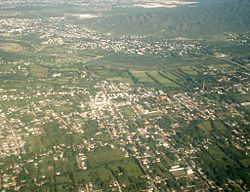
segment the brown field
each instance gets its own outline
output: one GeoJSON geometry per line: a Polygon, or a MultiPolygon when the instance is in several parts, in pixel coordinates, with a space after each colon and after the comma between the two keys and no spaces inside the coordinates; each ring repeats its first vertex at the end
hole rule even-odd
{"type": "Polygon", "coordinates": [[[241,160],[241,162],[245,167],[249,167],[250,165],[250,158],[246,158],[246,159],[241,160]]]}
{"type": "Polygon", "coordinates": [[[20,45],[12,43],[0,43],[0,50],[7,52],[19,52],[23,51],[23,49],[20,45]]]}
{"type": "Polygon", "coordinates": [[[210,121],[203,121],[203,122],[197,125],[197,127],[204,131],[204,132],[209,133],[213,130],[211,129],[213,129],[211,124],[210,121]]]}

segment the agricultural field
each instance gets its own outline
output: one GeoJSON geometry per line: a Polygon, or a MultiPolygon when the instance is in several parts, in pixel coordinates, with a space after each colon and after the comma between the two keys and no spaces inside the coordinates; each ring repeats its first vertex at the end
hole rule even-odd
{"type": "Polygon", "coordinates": [[[87,154],[88,158],[88,162],[89,166],[94,168],[95,167],[101,166],[108,163],[109,164],[113,163],[111,162],[122,161],[124,158],[124,154],[118,149],[112,149],[114,150],[107,149],[103,148],[105,149],[101,149],[98,151],[92,152],[88,152],[87,154]]]}
{"type": "Polygon", "coordinates": [[[130,118],[135,117],[136,114],[135,113],[133,110],[134,109],[129,108],[131,107],[124,106],[119,108],[126,118],[130,118]]]}
{"type": "Polygon", "coordinates": [[[146,71],[133,71],[131,72],[135,80],[136,81],[140,83],[152,83],[154,82],[152,78],[149,77],[146,73],[146,71]]]}
{"type": "Polygon", "coordinates": [[[209,134],[213,129],[213,128],[210,121],[203,121],[203,122],[197,125],[197,127],[203,131],[207,134],[209,134]]]}
{"type": "Polygon", "coordinates": [[[152,79],[158,83],[168,87],[178,87],[178,85],[172,81],[168,79],[163,76],[157,71],[147,71],[147,75],[152,78],[152,79]]]}
{"type": "Polygon", "coordinates": [[[162,75],[164,77],[172,80],[175,81],[177,80],[177,82],[179,78],[175,75],[174,74],[173,72],[175,71],[169,72],[171,71],[159,71],[160,75],[162,75]]]}
{"type": "Polygon", "coordinates": [[[131,84],[133,83],[132,80],[131,76],[129,74],[126,70],[120,69],[122,70],[108,69],[95,69],[95,74],[96,74],[100,77],[107,80],[117,82],[127,83],[131,84]]]}
{"type": "Polygon", "coordinates": [[[38,68],[34,67],[36,68],[31,68],[30,71],[31,76],[35,77],[36,78],[46,78],[48,74],[48,69],[46,68],[38,68]]]}
{"type": "Polygon", "coordinates": [[[0,43],[0,50],[7,52],[22,52],[23,50],[22,46],[18,45],[20,44],[8,43],[0,43]]]}
{"type": "Polygon", "coordinates": [[[182,67],[181,70],[185,73],[189,75],[193,75],[194,76],[198,74],[198,70],[196,68],[192,67],[182,67]]]}

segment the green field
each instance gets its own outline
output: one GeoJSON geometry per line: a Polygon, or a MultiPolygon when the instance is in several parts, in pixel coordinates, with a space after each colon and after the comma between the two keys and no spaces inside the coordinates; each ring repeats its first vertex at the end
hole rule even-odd
{"type": "Polygon", "coordinates": [[[249,167],[250,165],[250,158],[246,158],[246,159],[241,160],[241,162],[245,167],[249,167]]]}
{"type": "Polygon", "coordinates": [[[168,87],[178,87],[178,85],[172,81],[163,77],[163,76],[158,73],[158,71],[148,71],[147,74],[158,83],[168,87]]]}
{"type": "Polygon", "coordinates": [[[104,150],[92,152],[89,152],[87,155],[88,159],[88,163],[90,167],[94,168],[108,163],[109,164],[111,164],[117,161],[120,161],[124,159],[124,155],[120,150],[116,149],[104,149],[104,150]]]}
{"type": "Polygon", "coordinates": [[[123,106],[119,108],[122,112],[122,113],[126,118],[130,118],[135,116],[136,115],[134,111],[133,112],[133,108],[132,110],[130,106],[123,106]]]}
{"type": "Polygon", "coordinates": [[[211,121],[204,121],[196,126],[198,127],[198,128],[202,130],[207,134],[211,132],[213,128],[210,122],[211,121]]]}
{"type": "Polygon", "coordinates": [[[132,74],[136,80],[140,83],[151,83],[155,82],[144,72],[146,71],[132,71],[132,74]]]}
{"type": "Polygon", "coordinates": [[[164,71],[162,72],[158,72],[163,75],[161,76],[163,76],[172,80],[178,80],[178,77],[169,71],[164,71]]]}
{"type": "Polygon", "coordinates": [[[198,74],[197,71],[198,70],[192,67],[188,67],[190,66],[186,67],[181,67],[181,70],[185,73],[189,75],[194,75],[194,76],[198,74]]]}
{"type": "Polygon", "coordinates": [[[48,69],[46,68],[41,68],[33,67],[35,68],[31,68],[30,71],[30,72],[33,77],[40,78],[46,78],[48,74],[48,69]]]}
{"type": "Polygon", "coordinates": [[[224,133],[228,132],[228,130],[224,124],[223,122],[219,121],[212,121],[211,123],[213,128],[215,129],[219,129],[218,130],[222,132],[220,133],[224,133]]]}
{"type": "Polygon", "coordinates": [[[92,71],[93,71],[93,73],[97,75],[101,78],[111,81],[116,82],[127,83],[131,84],[133,83],[132,79],[127,70],[121,69],[109,68],[105,68],[96,66],[92,66],[88,68],[92,71]]]}

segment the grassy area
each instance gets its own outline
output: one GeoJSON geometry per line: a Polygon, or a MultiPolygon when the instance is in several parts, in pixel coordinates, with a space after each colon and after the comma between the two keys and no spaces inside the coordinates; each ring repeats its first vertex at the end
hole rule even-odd
{"type": "Polygon", "coordinates": [[[46,68],[39,68],[35,67],[30,69],[30,73],[33,77],[40,78],[46,78],[48,74],[48,69],[46,68]]]}
{"type": "Polygon", "coordinates": [[[227,132],[227,128],[225,126],[223,122],[219,121],[213,121],[212,123],[212,127],[215,129],[217,129],[221,131],[222,133],[226,133],[227,132]]]}
{"type": "Polygon", "coordinates": [[[128,106],[124,106],[119,108],[125,116],[126,118],[130,118],[136,115],[134,111],[129,107],[128,106]]]}
{"type": "Polygon", "coordinates": [[[149,77],[148,76],[145,72],[146,71],[132,71],[132,74],[136,80],[140,83],[151,83],[154,81],[149,77]]]}
{"type": "Polygon", "coordinates": [[[172,73],[167,71],[162,71],[164,72],[158,72],[161,74],[165,77],[170,79],[173,80],[178,80],[178,77],[176,76],[172,73]]]}
{"type": "Polygon", "coordinates": [[[158,83],[159,83],[166,86],[173,87],[177,87],[178,85],[172,81],[166,78],[161,75],[156,71],[148,71],[147,74],[158,83]]]}
{"type": "Polygon", "coordinates": [[[94,120],[89,120],[85,122],[84,128],[85,136],[87,137],[91,137],[96,133],[97,133],[99,129],[98,122],[94,120]]]}
{"type": "Polygon", "coordinates": [[[100,150],[96,151],[87,153],[88,161],[88,163],[91,168],[95,168],[95,167],[103,165],[109,163],[113,163],[117,161],[120,161],[124,159],[124,154],[118,149],[101,149],[103,150],[98,151],[100,150]]]}
{"type": "Polygon", "coordinates": [[[222,163],[224,165],[229,164],[227,165],[234,164],[234,161],[225,154],[219,147],[215,146],[210,146],[212,147],[209,147],[208,151],[211,156],[218,162],[222,163]]]}
{"type": "Polygon", "coordinates": [[[231,97],[236,101],[240,103],[249,102],[250,102],[250,93],[246,94],[232,94],[231,97]]]}
{"type": "Polygon", "coordinates": [[[74,173],[76,181],[76,182],[80,183],[85,182],[90,182],[92,178],[91,179],[90,171],[86,170],[88,171],[77,170],[79,171],[75,171],[74,173]]]}
{"type": "Polygon", "coordinates": [[[112,81],[126,83],[132,84],[133,83],[131,78],[127,78],[117,77],[110,77],[112,78],[107,78],[107,80],[112,81]]]}
{"type": "Polygon", "coordinates": [[[36,136],[31,136],[26,139],[26,145],[27,153],[32,154],[37,154],[41,152],[45,149],[49,149],[48,150],[53,148],[53,146],[61,144],[71,145],[73,141],[73,136],[71,135],[67,135],[65,130],[59,129],[57,124],[53,122],[54,123],[48,123],[44,125],[44,133],[40,135],[36,136]]]}
{"type": "Polygon", "coordinates": [[[7,52],[19,52],[23,51],[23,50],[22,46],[18,45],[19,44],[9,43],[3,43],[5,44],[0,43],[0,50],[7,52]]]}
{"type": "Polygon", "coordinates": [[[241,160],[241,162],[245,167],[249,167],[250,165],[250,158],[246,158],[246,159],[241,160]]]}
{"type": "Polygon", "coordinates": [[[132,79],[127,70],[111,68],[95,67],[90,67],[89,69],[96,75],[97,75],[102,78],[111,81],[126,83],[130,83],[131,84],[133,83],[132,79]]]}
{"type": "Polygon", "coordinates": [[[144,118],[147,119],[154,118],[162,116],[162,113],[159,111],[154,111],[156,112],[151,112],[143,115],[144,118]]]}
{"type": "Polygon", "coordinates": [[[106,182],[111,180],[113,177],[112,172],[111,172],[107,169],[105,167],[101,167],[95,170],[95,174],[99,176],[97,177],[100,177],[103,181],[107,181],[106,182]]]}
{"type": "Polygon", "coordinates": [[[211,124],[210,121],[203,121],[203,122],[197,125],[197,127],[204,131],[204,132],[208,134],[209,133],[213,130],[211,129],[213,129],[211,124]]]}
{"type": "Polygon", "coordinates": [[[181,171],[177,171],[171,172],[172,175],[177,178],[180,177],[186,176],[186,171],[184,170],[179,170],[181,171]]]}
{"type": "Polygon", "coordinates": [[[64,85],[68,84],[71,78],[72,77],[61,77],[51,80],[51,83],[60,85],[64,85]]]}
{"type": "Polygon", "coordinates": [[[185,73],[189,75],[194,75],[194,76],[198,74],[196,70],[192,67],[190,66],[186,66],[188,67],[181,67],[181,70],[185,73]]]}
{"type": "Polygon", "coordinates": [[[248,111],[250,111],[250,105],[246,105],[248,106],[244,106],[244,110],[245,109],[248,111]]]}
{"type": "MultiPolygon", "coordinates": [[[[92,181],[96,181],[97,177],[101,179],[104,182],[108,182],[112,179],[117,178],[120,183],[124,183],[128,186],[131,182],[130,178],[136,178],[141,177],[142,173],[140,169],[136,163],[131,159],[127,158],[129,159],[126,159],[114,162],[112,164],[108,163],[106,163],[95,168],[91,168],[91,170],[81,171],[77,171],[74,173],[76,181],[79,183],[84,183],[92,181]]],[[[133,181],[136,182],[138,181],[133,181]]]]}

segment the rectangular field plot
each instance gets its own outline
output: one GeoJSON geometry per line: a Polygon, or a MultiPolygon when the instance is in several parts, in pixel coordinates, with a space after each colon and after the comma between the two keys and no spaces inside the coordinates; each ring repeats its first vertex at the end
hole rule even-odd
{"type": "Polygon", "coordinates": [[[154,82],[153,79],[150,78],[145,72],[146,71],[132,71],[132,74],[136,80],[140,83],[152,83],[154,82]]]}
{"type": "Polygon", "coordinates": [[[157,71],[148,71],[147,74],[158,83],[159,83],[166,86],[173,87],[178,87],[178,85],[174,82],[169,79],[168,79],[163,76],[157,71]]]}
{"type": "Polygon", "coordinates": [[[161,71],[163,72],[159,72],[159,74],[168,79],[174,80],[174,81],[179,79],[177,76],[170,72],[166,71],[161,71]]]}
{"type": "Polygon", "coordinates": [[[190,66],[186,66],[188,67],[182,67],[181,70],[185,73],[189,75],[197,75],[198,74],[196,70],[194,70],[196,69],[190,66]]]}
{"type": "Polygon", "coordinates": [[[40,78],[46,78],[48,74],[48,69],[46,68],[37,68],[35,67],[30,69],[30,73],[33,77],[40,78]]]}
{"type": "Polygon", "coordinates": [[[202,130],[206,133],[207,133],[207,134],[211,132],[213,128],[210,121],[204,121],[196,126],[198,127],[198,128],[202,130]]]}
{"type": "Polygon", "coordinates": [[[23,51],[22,45],[21,47],[19,44],[11,43],[0,43],[0,50],[7,52],[19,52],[23,51]]]}
{"type": "Polygon", "coordinates": [[[87,153],[88,161],[88,163],[91,168],[95,168],[95,167],[103,165],[108,163],[112,163],[123,160],[124,158],[124,154],[118,149],[103,149],[100,151],[91,152],[87,153]]]}
{"type": "Polygon", "coordinates": [[[99,69],[95,71],[96,74],[102,78],[106,79],[110,81],[116,81],[124,83],[128,83],[132,84],[133,83],[132,80],[131,76],[129,74],[126,70],[115,70],[103,69],[99,69]]]}
{"type": "Polygon", "coordinates": [[[107,80],[112,81],[114,81],[119,82],[132,84],[132,79],[131,78],[119,77],[109,77],[111,78],[107,78],[107,80]]]}
{"type": "Polygon", "coordinates": [[[124,116],[127,118],[130,118],[135,116],[136,115],[134,111],[132,111],[134,110],[127,106],[123,106],[119,108],[124,116]]]}

